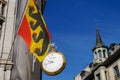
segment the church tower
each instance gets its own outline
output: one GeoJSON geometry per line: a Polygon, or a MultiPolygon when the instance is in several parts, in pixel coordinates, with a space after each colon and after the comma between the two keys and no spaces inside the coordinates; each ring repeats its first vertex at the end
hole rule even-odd
{"type": "Polygon", "coordinates": [[[105,45],[103,43],[98,29],[96,29],[96,44],[94,48],[92,49],[94,56],[93,64],[100,63],[104,62],[108,57],[108,47],[105,45]]]}

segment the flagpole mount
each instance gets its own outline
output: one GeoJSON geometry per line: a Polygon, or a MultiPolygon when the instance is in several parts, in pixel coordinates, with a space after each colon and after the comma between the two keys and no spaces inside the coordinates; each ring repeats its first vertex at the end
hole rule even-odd
{"type": "Polygon", "coordinates": [[[50,44],[50,51],[51,51],[55,50],[55,52],[57,48],[56,43],[52,42],[50,44]]]}

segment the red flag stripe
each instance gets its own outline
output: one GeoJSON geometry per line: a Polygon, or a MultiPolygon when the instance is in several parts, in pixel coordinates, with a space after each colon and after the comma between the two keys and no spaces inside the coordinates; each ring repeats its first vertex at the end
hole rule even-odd
{"type": "Polygon", "coordinates": [[[51,41],[52,37],[53,36],[51,36],[47,26],[46,25],[46,30],[51,41]]]}
{"type": "Polygon", "coordinates": [[[30,48],[31,43],[32,39],[31,37],[31,33],[28,21],[27,20],[26,16],[24,16],[22,22],[20,26],[20,28],[18,32],[18,33],[24,40],[26,42],[28,47],[30,48]]]}

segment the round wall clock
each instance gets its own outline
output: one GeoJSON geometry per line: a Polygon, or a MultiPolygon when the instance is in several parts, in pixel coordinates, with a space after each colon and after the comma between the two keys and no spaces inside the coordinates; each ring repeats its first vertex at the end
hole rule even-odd
{"type": "Polygon", "coordinates": [[[66,60],[63,54],[64,53],[54,51],[50,51],[52,52],[49,52],[47,56],[45,58],[42,63],[42,68],[45,73],[52,76],[58,74],[62,71],[64,70],[62,69],[64,69],[66,64],[66,60]]]}

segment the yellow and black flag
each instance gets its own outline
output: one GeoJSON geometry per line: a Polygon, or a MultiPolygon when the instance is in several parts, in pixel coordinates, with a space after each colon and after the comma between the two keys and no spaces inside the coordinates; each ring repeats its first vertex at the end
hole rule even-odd
{"type": "Polygon", "coordinates": [[[50,38],[48,30],[45,22],[40,10],[39,9],[35,1],[36,0],[28,0],[28,5],[27,3],[26,9],[23,16],[18,32],[18,33],[25,41],[31,53],[41,62],[42,62],[42,61],[48,52],[48,51],[50,47],[50,38]]]}

